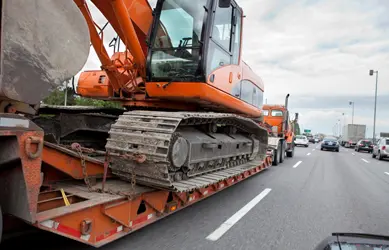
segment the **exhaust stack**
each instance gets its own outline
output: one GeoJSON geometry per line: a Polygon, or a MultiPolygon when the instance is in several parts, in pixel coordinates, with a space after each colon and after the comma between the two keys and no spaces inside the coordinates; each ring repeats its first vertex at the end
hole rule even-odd
{"type": "Polygon", "coordinates": [[[288,102],[290,94],[287,94],[285,100],[285,108],[288,109],[288,102]]]}
{"type": "Polygon", "coordinates": [[[289,129],[288,122],[289,124],[289,118],[288,103],[289,98],[290,94],[287,94],[285,100],[285,107],[284,120],[283,131],[285,131],[289,129]]]}

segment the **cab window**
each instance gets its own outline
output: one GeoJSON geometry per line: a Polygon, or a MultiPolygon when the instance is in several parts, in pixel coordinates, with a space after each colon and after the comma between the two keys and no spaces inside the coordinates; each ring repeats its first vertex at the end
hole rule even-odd
{"type": "Polygon", "coordinates": [[[233,53],[232,64],[239,64],[240,53],[241,37],[241,29],[242,19],[241,21],[242,15],[238,8],[234,8],[234,21],[233,32],[234,36],[233,41],[234,39],[233,46],[233,53]]]}
{"type": "Polygon", "coordinates": [[[264,116],[268,116],[269,115],[269,111],[267,110],[263,110],[263,114],[264,116]]]}
{"type": "Polygon", "coordinates": [[[216,7],[215,12],[213,23],[212,30],[211,38],[209,42],[207,62],[207,73],[208,75],[217,68],[233,64],[239,64],[240,54],[241,41],[242,21],[242,14],[237,6],[230,5],[230,8],[222,8],[216,7]]]}
{"type": "Polygon", "coordinates": [[[232,19],[233,9],[231,5],[229,8],[219,8],[219,6],[216,10],[213,29],[212,32],[212,40],[214,41],[228,52],[231,51],[232,26],[232,19]]]}
{"type": "Polygon", "coordinates": [[[242,81],[241,94],[241,99],[246,102],[250,104],[253,104],[253,85],[250,81],[244,80],[242,81]]]}
{"type": "Polygon", "coordinates": [[[221,8],[217,7],[215,11],[214,21],[212,29],[212,34],[211,38],[209,42],[207,65],[207,74],[209,75],[213,71],[220,67],[226,66],[231,64],[231,53],[232,29],[233,11],[233,7],[231,6],[228,8],[221,8]]]}
{"type": "Polygon", "coordinates": [[[275,117],[282,117],[283,116],[283,112],[280,110],[272,110],[271,115],[275,117]]]}

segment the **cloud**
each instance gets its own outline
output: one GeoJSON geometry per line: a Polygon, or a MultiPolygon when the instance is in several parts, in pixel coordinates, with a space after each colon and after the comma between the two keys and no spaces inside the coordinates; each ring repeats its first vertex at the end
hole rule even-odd
{"type": "MultiPolygon", "coordinates": [[[[374,100],[375,77],[368,76],[369,69],[379,70],[379,99],[377,111],[378,116],[377,127],[381,131],[389,131],[389,114],[386,110],[389,100],[389,62],[389,6],[386,0],[352,0],[302,0],[298,1],[286,0],[238,0],[238,4],[242,7],[246,16],[244,23],[243,58],[257,74],[261,76],[265,84],[265,97],[269,103],[283,103],[286,93],[291,93],[290,102],[292,112],[301,112],[301,122],[316,132],[327,132],[332,133],[332,128],[341,113],[345,112],[348,116],[347,120],[351,121],[350,109],[347,100],[355,100],[355,121],[359,123],[366,123],[371,131],[374,100]]],[[[90,59],[84,69],[99,69],[99,64],[95,53],[91,52],[90,59]]],[[[91,11],[99,25],[103,25],[106,19],[92,6],[91,11]]],[[[108,27],[105,33],[105,41],[108,42],[114,35],[112,28],[108,27]]],[[[150,5],[154,8],[156,0],[152,0],[150,5]]]]}

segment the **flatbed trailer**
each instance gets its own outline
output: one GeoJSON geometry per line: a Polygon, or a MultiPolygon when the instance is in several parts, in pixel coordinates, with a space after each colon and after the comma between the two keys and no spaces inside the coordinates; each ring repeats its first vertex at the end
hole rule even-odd
{"type": "Polygon", "coordinates": [[[112,175],[108,166],[109,155],[104,155],[100,152],[79,147],[66,147],[42,141],[44,132],[28,119],[17,115],[0,114],[0,141],[8,144],[0,151],[0,203],[4,213],[22,220],[35,227],[96,247],[102,246],[148,225],[158,220],[187,207],[269,168],[272,164],[272,156],[268,155],[263,162],[253,162],[180,182],[183,185],[192,187],[190,192],[176,192],[138,185],[135,180],[131,182],[121,180],[112,175]],[[203,186],[213,177],[217,180],[226,177],[215,184],[203,186]]]}

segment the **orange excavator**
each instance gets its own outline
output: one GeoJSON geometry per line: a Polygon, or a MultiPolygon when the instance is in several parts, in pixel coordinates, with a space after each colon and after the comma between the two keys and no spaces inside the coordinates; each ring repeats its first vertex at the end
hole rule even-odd
{"type": "MultiPolygon", "coordinates": [[[[104,245],[250,177],[269,167],[272,159],[268,155],[268,131],[263,127],[262,109],[264,84],[241,59],[243,12],[234,0],[159,0],[153,12],[146,0],[48,0],[1,1],[0,9],[1,43],[0,60],[0,213],[42,229],[94,246],[104,245]],[[101,70],[81,73],[77,88],[78,95],[86,97],[120,102],[125,109],[45,106],[40,104],[50,91],[77,74],[83,67],[88,57],[91,42],[101,62],[101,70]],[[88,6],[93,3],[117,33],[116,47],[125,46],[123,51],[118,50],[110,57],[104,45],[104,31],[93,19],[88,6]]],[[[16,225],[10,222],[4,222],[5,227],[16,225]]],[[[2,216],[0,216],[0,236],[2,229],[2,216]]]]}
{"type": "Polygon", "coordinates": [[[89,28],[92,43],[102,64],[102,70],[85,72],[81,74],[76,91],[83,97],[120,101],[128,111],[119,117],[116,123],[112,124],[106,146],[106,151],[123,156],[127,154],[144,156],[146,160],[140,168],[133,161],[125,160],[121,157],[113,157],[111,168],[114,174],[128,180],[135,174],[138,182],[157,187],[185,191],[185,187],[176,186],[176,182],[235,166],[249,164],[253,161],[263,160],[266,155],[267,131],[258,125],[261,115],[264,86],[261,80],[241,59],[243,12],[236,2],[231,0],[206,1],[174,0],[159,0],[153,12],[146,0],[120,0],[112,1],[92,0],[93,4],[98,8],[112,26],[125,46],[125,52],[117,52],[110,58],[103,45],[103,40],[97,29],[86,2],[82,0],[74,0],[84,16],[89,28]]]}
{"type": "MultiPolygon", "coordinates": [[[[72,20],[63,21],[64,30],[56,28],[51,24],[43,24],[50,16],[26,16],[42,22],[43,27],[34,33],[43,35],[30,51],[42,49],[41,54],[32,56],[34,61],[24,66],[25,72],[35,72],[31,77],[29,88],[23,88],[23,82],[18,78],[18,89],[3,88],[10,98],[29,104],[26,108],[31,109],[48,91],[50,84],[54,85],[76,71],[85,60],[86,51],[85,26],[87,25],[91,42],[102,64],[101,70],[81,73],[77,88],[78,95],[86,97],[120,102],[128,111],[118,117],[96,116],[90,117],[89,110],[77,113],[77,119],[60,115],[62,120],[49,121],[35,117],[34,122],[44,129],[47,139],[49,134],[55,134],[49,141],[67,144],[77,141],[85,143],[81,146],[96,145],[111,154],[111,170],[117,176],[130,182],[135,174],[138,183],[160,188],[186,191],[186,187],[175,185],[180,181],[209,174],[229,167],[248,166],[254,162],[264,161],[267,151],[267,131],[260,125],[264,86],[262,81],[241,58],[243,19],[243,11],[234,0],[159,0],[153,12],[147,0],[73,0],[85,19],[81,25],[78,15],[72,20]],[[93,3],[105,17],[118,35],[117,41],[126,46],[123,52],[116,51],[110,58],[104,44],[104,32],[92,18],[88,4],[93,3]],[[58,35],[54,43],[45,38],[52,35],[48,31],[58,35]],[[66,51],[63,56],[55,56],[60,49],[66,51]],[[142,164],[130,159],[135,158],[143,158],[142,164]],[[65,35],[72,38],[66,42],[65,35]],[[67,62],[74,57],[74,63],[67,62]],[[36,60],[40,55],[44,60],[36,60]],[[50,26],[43,32],[44,26],[50,26]],[[45,60],[51,60],[46,66],[45,60]],[[79,41],[83,46],[76,46],[79,41]],[[57,43],[61,37],[63,42],[57,43]],[[18,96],[18,91],[24,94],[18,96]],[[65,44],[55,48],[59,44],[65,44]]],[[[47,6],[41,4],[40,9],[49,10],[53,13],[69,10],[68,4],[51,2],[47,6]]],[[[15,106],[10,102],[4,107],[16,111],[15,106]]],[[[15,6],[6,2],[7,7],[17,13],[15,6]]],[[[9,69],[14,74],[16,66],[9,69]]],[[[18,34],[8,34],[17,38],[18,34]]],[[[39,29],[32,24],[30,28],[39,29]]],[[[23,52],[22,41],[19,46],[23,52]]]]}

